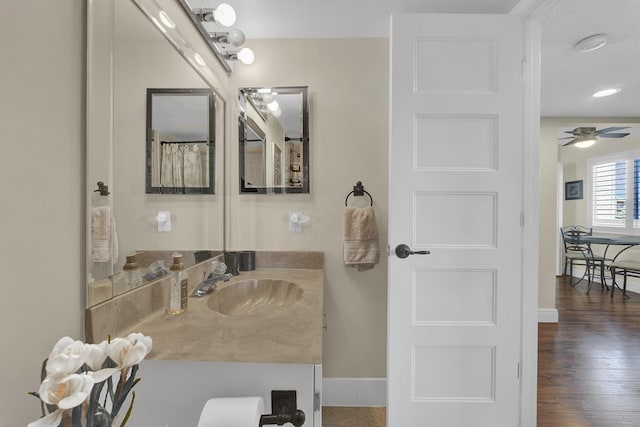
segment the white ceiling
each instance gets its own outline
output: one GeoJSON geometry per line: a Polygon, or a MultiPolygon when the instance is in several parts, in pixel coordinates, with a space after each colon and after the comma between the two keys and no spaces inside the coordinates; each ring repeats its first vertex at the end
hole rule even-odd
{"type": "MultiPolygon", "coordinates": [[[[520,6],[542,3],[538,11],[542,32],[542,87],[541,104],[543,116],[613,117],[640,117],[640,45],[640,0],[521,0],[520,6]],[[580,53],[572,49],[578,40],[596,33],[606,33],[610,42],[601,49],[588,53],[580,53]],[[608,98],[595,99],[590,96],[598,90],[610,87],[621,87],[623,92],[608,98]]],[[[388,37],[390,13],[509,13],[519,0],[267,0],[224,0],[235,8],[238,18],[236,25],[246,33],[249,47],[251,38],[317,38],[388,37]]],[[[223,0],[185,0],[193,7],[214,7],[223,0]]]]}

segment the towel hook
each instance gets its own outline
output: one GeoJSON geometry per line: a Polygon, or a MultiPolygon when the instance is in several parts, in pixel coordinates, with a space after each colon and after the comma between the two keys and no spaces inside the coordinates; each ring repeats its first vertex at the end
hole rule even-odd
{"type": "Polygon", "coordinates": [[[357,181],[355,186],[353,186],[353,191],[347,194],[347,196],[345,200],[345,206],[348,206],[348,202],[349,196],[353,194],[355,196],[363,196],[365,193],[370,199],[370,205],[373,206],[373,198],[370,193],[365,190],[363,185],[361,181],[357,181]]]}
{"type": "Polygon", "coordinates": [[[98,189],[93,191],[95,192],[99,192],[101,196],[107,196],[111,193],[108,190],[108,186],[103,183],[102,181],[98,181],[97,183],[98,189]]]}

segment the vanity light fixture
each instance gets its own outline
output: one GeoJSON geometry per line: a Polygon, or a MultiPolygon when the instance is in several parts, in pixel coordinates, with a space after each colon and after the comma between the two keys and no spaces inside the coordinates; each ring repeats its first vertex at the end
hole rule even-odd
{"type": "Polygon", "coordinates": [[[216,22],[223,26],[228,27],[234,25],[236,18],[236,13],[232,6],[226,3],[222,3],[216,8],[194,8],[193,12],[202,22],[216,22]]]}
{"type": "Polygon", "coordinates": [[[160,21],[168,28],[174,29],[175,28],[175,24],[164,10],[160,10],[159,15],[160,21]]]}
{"type": "Polygon", "coordinates": [[[201,66],[205,66],[206,64],[201,55],[200,55],[196,52],[194,55],[195,62],[199,65],[201,66]]]}
{"type": "Polygon", "coordinates": [[[236,52],[231,52],[224,54],[224,59],[232,61],[238,60],[244,64],[249,65],[253,63],[255,59],[255,54],[250,48],[244,47],[240,51],[236,52]]]}
{"type": "Polygon", "coordinates": [[[164,34],[167,32],[165,28],[155,17],[151,16],[150,18],[156,27],[164,34]]]}
{"type": "Polygon", "coordinates": [[[228,44],[238,48],[243,46],[245,42],[246,38],[244,34],[241,30],[234,28],[227,32],[220,32],[210,33],[211,38],[214,43],[224,44],[228,44]]]}
{"type": "Polygon", "coordinates": [[[267,104],[267,109],[268,107],[270,111],[273,112],[277,111],[279,109],[279,105],[277,101],[275,100],[274,100],[267,104]]]}
{"type": "Polygon", "coordinates": [[[619,88],[609,88],[611,89],[607,89],[599,91],[593,94],[592,97],[596,97],[597,98],[609,96],[619,93],[622,90],[619,88]]]}

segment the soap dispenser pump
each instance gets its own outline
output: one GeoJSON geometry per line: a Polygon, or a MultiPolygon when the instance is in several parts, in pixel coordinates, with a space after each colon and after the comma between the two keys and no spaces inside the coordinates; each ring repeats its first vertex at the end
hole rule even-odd
{"type": "Polygon", "coordinates": [[[167,311],[168,314],[180,314],[186,311],[188,298],[188,275],[184,268],[182,261],[182,254],[174,253],[173,256],[173,263],[170,268],[171,272],[170,295],[169,309],[167,311]]]}
{"type": "Polygon", "coordinates": [[[135,253],[130,255],[126,256],[126,262],[122,269],[124,274],[127,289],[132,289],[142,285],[142,276],[140,271],[136,262],[136,257],[139,253],[135,253]]]}

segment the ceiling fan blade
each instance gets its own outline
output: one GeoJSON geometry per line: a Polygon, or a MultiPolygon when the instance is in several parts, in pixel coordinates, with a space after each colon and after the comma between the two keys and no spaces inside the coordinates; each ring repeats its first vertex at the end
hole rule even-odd
{"type": "Polygon", "coordinates": [[[598,137],[607,138],[621,138],[630,135],[630,133],[607,133],[605,134],[599,134],[598,137]]]}
{"type": "Polygon", "coordinates": [[[563,146],[568,146],[574,144],[579,141],[580,141],[580,138],[575,138],[570,141],[563,144],[563,146]]]}
{"type": "Polygon", "coordinates": [[[559,138],[558,140],[572,139],[576,137],[574,136],[569,136],[571,137],[567,137],[559,138]]]}
{"type": "Polygon", "coordinates": [[[630,127],[608,127],[608,128],[597,130],[595,131],[596,135],[600,135],[604,133],[614,132],[620,130],[627,129],[630,127]]]}

